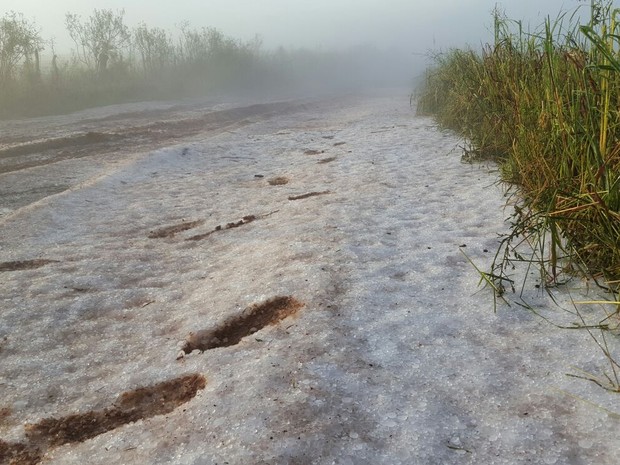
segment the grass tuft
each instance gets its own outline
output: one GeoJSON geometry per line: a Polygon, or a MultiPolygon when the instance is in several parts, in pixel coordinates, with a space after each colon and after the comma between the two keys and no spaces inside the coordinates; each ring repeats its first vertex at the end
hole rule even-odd
{"type": "Polygon", "coordinates": [[[591,19],[587,25],[574,24],[574,16],[560,15],[555,21],[547,20],[536,32],[525,32],[521,23],[509,20],[495,12],[495,42],[484,46],[479,52],[469,49],[454,49],[436,56],[434,67],[427,71],[425,83],[418,92],[417,107],[419,113],[431,115],[444,127],[453,129],[468,139],[472,147],[466,156],[499,161],[503,180],[511,186],[515,195],[510,197],[514,212],[511,218],[512,232],[504,238],[488,277],[499,277],[498,286],[514,261],[524,261],[540,270],[542,282],[547,285],[557,284],[577,270],[587,273],[603,286],[617,293],[620,276],[620,28],[618,21],[620,10],[613,9],[610,1],[593,1],[591,19]],[[526,257],[517,251],[521,243],[528,243],[534,252],[526,257]]]}

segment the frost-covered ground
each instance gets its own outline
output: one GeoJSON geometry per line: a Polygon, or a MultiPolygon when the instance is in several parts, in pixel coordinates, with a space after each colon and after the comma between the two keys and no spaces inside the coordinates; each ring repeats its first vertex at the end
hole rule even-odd
{"type": "MultiPolygon", "coordinates": [[[[478,277],[461,250],[482,268],[489,264],[504,225],[503,196],[491,166],[460,164],[456,137],[438,130],[430,119],[415,116],[405,92],[311,103],[291,114],[260,119],[227,132],[209,133],[99,168],[105,170],[65,191],[6,213],[0,220],[0,262],[31,261],[31,269],[0,272],[0,438],[7,449],[19,442],[40,453],[44,464],[522,464],[616,464],[620,455],[620,398],[589,382],[565,376],[576,367],[600,374],[604,359],[585,331],[558,330],[518,306],[502,307],[494,315],[491,293],[478,289],[478,277]],[[44,419],[61,419],[67,429],[84,430],[79,414],[111,411],[119,394],[188,375],[204,375],[207,385],[164,414],[103,428],[108,432],[54,446],[52,433],[34,440],[24,432],[44,419]],[[190,332],[219,329],[223,323],[276,296],[291,296],[293,314],[243,338],[238,344],[180,355],[182,344],[190,332]]],[[[547,316],[567,317],[531,285],[525,297],[547,316]]],[[[147,411],[165,398],[145,402],[147,411]]],[[[556,297],[569,308],[567,292],[556,297]]]]}

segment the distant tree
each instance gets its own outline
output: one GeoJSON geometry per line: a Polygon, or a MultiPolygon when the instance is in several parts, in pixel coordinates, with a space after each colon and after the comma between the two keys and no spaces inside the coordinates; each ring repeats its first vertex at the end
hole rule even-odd
{"type": "Polygon", "coordinates": [[[93,13],[85,22],[76,14],[66,13],[66,27],[77,48],[76,53],[78,59],[88,67],[102,74],[107,68],[110,60],[120,60],[122,49],[128,44],[131,37],[129,29],[123,22],[124,10],[116,12],[109,9],[99,10],[95,9],[93,13]]]}
{"type": "Polygon", "coordinates": [[[14,73],[18,65],[24,61],[32,62],[33,58],[38,65],[38,54],[43,48],[43,41],[37,28],[34,24],[27,21],[22,14],[18,14],[14,12],[8,12],[0,20],[0,83],[5,83],[14,77],[14,73]]]}
{"type": "Polygon", "coordinates": [[[51,81],[55,88],[58,86],[60,79],[60,73],[58,65],[58,57],[55,50],[55,41],[52,37],[49,42],[52,56],[51,69],[51,81]]]}
{"type": "Polygon", "coordinates": [[[158,28],[149,28],[142,22],[134,31],[134,43],[140,54],[143,68],[145,74],[151,74],[164,68],[172,62],[174,53],[174,48],[171,40],[165,30],[158,28]]]}
{"type": "Polygon", "coordinates": [[[179,51],[185,64],[196,66],[198,64],[204,64],[207,60],[209,53],[208,46],[204,37],[204,28],[202,32],[194,29],[190,29],[189,22],[184,22],[180,25],[181,35],[179,41],[179,51]]]}

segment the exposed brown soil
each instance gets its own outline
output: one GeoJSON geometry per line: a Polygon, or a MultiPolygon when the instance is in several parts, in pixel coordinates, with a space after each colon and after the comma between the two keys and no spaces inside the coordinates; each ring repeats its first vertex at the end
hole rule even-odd
{"type": "Polygon", "coordinates": [[[12,408],[8,407],[3,407],[5,408],[0,408],[0,425],[3,424],[6,419],[10,418],[13,412],[12,408]]]}
{"type": "Polygon", "coordinates": [[[285,185],[286,184],[289,182],[289,179],[285,177],[276,177],[268,180],[268,183],[273,186],[285,185]]]}
{"type": "Polygon", "coordinates": [[[39,463],[41,459],[41,452],[35,448],[31,449],[23,443],[10,443],[0,440],[0,464],[15,465],[35,465],[39,463]]]}
{"type": "Polygon", "coordinates": [[[337,142],[332,145],[334,146],[340,146],[346,144],[346,142],[337,142]]]}
{"type": "Polygon", "coordinates": [[[328,189],[327,191],[317,192],[312,192],[296,196],[289,196],[288,199],[292,201],[295,200],[305,199],[311,197],[323,195],[331,193],[328,189]]]}
{"type": "Polygon", "coordinates": [[[27,443],[8,443],[0,440],[0,464],[23,465],[38,464],[41,458],[42,451],[68,443],[81,442],[140,419],[166,414],[195,397],[198,391],[206,387],[206,379],[201,374],[192,374],[170,380],[151,386],[125,392],[120,395],[114,405],[103,410],[71,415],[59,418],[48,418],[34,424],[25,424],[27,443]]]}
{"type": "Polygon", "coordinates": [[[223,226],[221,225],[216,226],[213,230],[207,232],[192,236],[186,239],[186,241],[196,241],[204,239],[215,233],[227,230],[236,228],[250,223],[256,220],[264,218],[273,214],[277,212],[277,210],[263,215],[246,215],[240,220],[236,222],[230,222],[223,226]]]}
{"type": "Polygon", "coordinates": [[[175,225],[161,228],[156,230],[149,233],[148,238],[163,238],[172,237],[178,233],[191,229],[203,224],[205,220],[196,220],[198,221],[185,222],[175,225]]]}
{"type": "Polygon", "coordinates": [[[242,314],[228,319],[214,329],[207,329],[192,333],[188,336],[182,350],[187,354],[197,349],[203,351],[238,344],[243,338],[256,332],[267,326],[274,325],[295,313],[305,305],[292,296],[277,296],[259,304],[255,304],[245,309],[242,314]]]}
{"type": "Polygon", "coordinates": [[[316,163],[321,164],[328,163],[333,161],[336,160],[336,157],[329,157],[321,159],[316,163]]]}
{"type": "Polygon", "coordinates": [[[36,269],[44,266],[51,263],[57,263],[57,260],[39,259],[32,260],[14,261],[0,263],[0,272],[5,271],[18,271],[36,269]]]}
{"type": "Polygon", "coordinates": [[[314,155],[321,154],[325,152],[325,150],[321,150],[307,149],[309,150],[305,150],[304,153],[306,155],[314,155]]]}

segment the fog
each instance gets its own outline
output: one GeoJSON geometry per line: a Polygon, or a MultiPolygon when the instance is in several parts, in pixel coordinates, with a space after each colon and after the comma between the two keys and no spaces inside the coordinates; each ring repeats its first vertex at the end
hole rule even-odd
{"type": "MultiPolygon", "coordinates": [[[[576,0],[515,0],[500,2],[493,0],[432,0],[308,0],[301,1],[279,0],[188,0],[177,2],[154,0],[135,0],[131,2],[116,0],[59,0],[52,2],[33,0],[3,0],[0,15],[15,11],[37,29],[41,42],[40,54],[23,55],[20,68],[16,66],[8,72],[10,79],[22,82],[21,89],[8,89],[6,82],[0,99],[8,114],[11,108],[30,108],[29,98],[42,109],[33,112],[49,111],[49,97],[33,94],[32,84],[52,86],[55,100],[62,100],[58,95],[70,95],[60,87],[76,89],[79,79],[93,81],[79,70],[96,72],[98,80],[105,76],[99,71],[96,57],[89,61],[76,52],[78,41],[72,39],[67,29],[66,18],[68,12],[85,23],[96,9],[122,14],[122,20],[132,35],[140,25],[162,31],[171,47],[177,47],[166,65],[169,72],[171,60],[178,72],[179,59],[187,61],[186,50],[182,50],[183,30],[195,32],[197,38],[203,31],[216,30],[225,38],[241,46],[237,54],[229,54],[229,75],[222,69],[218,81],[232,84],[230,77],[234,72],[231,62],[237,60],[237,73],[246,76],[243,86],[261,87],[270,82],[279,88],[286,88],[294,78],[316,88],[326,83],[330,89],[351,85],[411,86],[429,64],[431,54],[451,48],[467,46],[477,47],[493,39],[492,12],[496,6],[510,18],[522,20],[525,25],[539,26],[546,17],[556,18],[561,11],[574,11],[578,6],[587,11],[589,3],[576,0]],[[53,55],[59,55],[54,70],[50,72],[53,55]],[[255,59],[260,54],[269,58],[256,65],[255,59]],[[251,67],[247,62],[248,49],[253,57],[251,67]],[[246,67],[241,71],[239,59],[246,60],[246,67]],[[281,76],[284,67],[289,76],[281,76]],[[278,66],[268,69],[273,62],[278,66]]],[[[161,92],[164,73],[146,67],[144,57],[134,45],[132,49],[125,43],[106,58],[107,82],[98,84],[94,91],[85,91],[92,104],[83,100],[83,105],[115,102],[126,98],[131,89],[111,84],[113,68],[117,84],[121,79],[128,83],[140,73],[148,75],[150,88],[157,90],[147,95],[144,85],[132,98],[175,97],[174,92],[161,92]],[[107,94],[103,95],[105,85],[114,87],[107,94]]],[[[212,91],[195,83],[184,80],[180,93],[212,91]]],[[[167,73],[168,82],[179,82],[179,76],[167,73]]],[[[183,70],[203,80],[195,68],[183,70]]],[[[63,99],[67,101],[83,98],[78,96],[63,99]]],[[[212,71],[215,65],[212,59],[208,66],[212,71]]],[[[201,72],[208,67],[203,59],[201,72]]]]}
{"type": "Polygon", "coordinates": [[[41,27],[43,37],[54,39],[61,50],[72,46],[65,29],[65,14],[69,12],[88,17],[94,8],[124,10],[128,25],[134,26],[141,22],[173,31],[184,20],[195,26],[215,27],[228,35],[247,40],[259,35],[268,49],[277,46],[337,49],[363,44],[372,44],[382,48],[397,48],[416,53],[425,53],[428,49],[477,44],[490,38],[491,12],[496,4],[510,17],[538,25],[547,14],[554,18],[560,10],[571,10],[585,2],[574,0],[508,0],[501,2],[493,0],[282,0],[187,0],[176,2],[157,0],[87,0],[57,0],[53,2],[42,2],[38,0],[3,0],[0,13],[13,10],[22,13],[41,27]]]}

